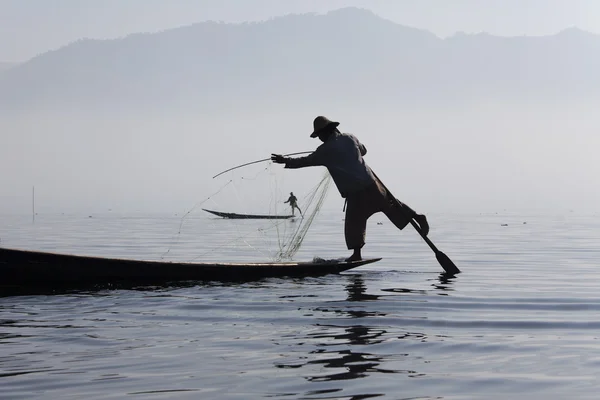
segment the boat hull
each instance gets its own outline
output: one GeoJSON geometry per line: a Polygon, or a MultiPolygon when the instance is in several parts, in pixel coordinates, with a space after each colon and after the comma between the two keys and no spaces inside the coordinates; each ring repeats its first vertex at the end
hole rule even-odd
{"type": "Polygon", "coordinates": [[[206,209],[202,209],[205,211],[220,217],[231,219],[289,219],[294,217],[294,215],[260,215],[246,214],[228,213],[216,211],[206,209]]]}
{"type": "Polygon", "coordinates": [[[355,262],[349,262],[334,260],[325,260],[317,262],[279,262],[257,263],[191,263],[148,261],[83,256],[0,248],[0,286],[7,286],[71,284],[77,283],[96,284],[131,282],[150,282],[161,283],[173,281],[195,280],[210,281],[229,281],[252,280],[268,277],[288,277],[315,276],[340,272],[377,261],[381,259],[368,259],[355,262]]]}

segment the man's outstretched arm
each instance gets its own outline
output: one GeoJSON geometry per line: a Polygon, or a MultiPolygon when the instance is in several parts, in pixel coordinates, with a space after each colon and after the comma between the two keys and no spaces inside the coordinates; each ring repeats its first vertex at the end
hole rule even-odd
{"type": "Polygon", "coordinates": [[[295,169],[296,168],[301,168],[311,166],[316,166],[323,165],[320,159],[321,158],[317,152],[314,152],[305,157],[293,158],[289,157],[285,157],[279,154],[272,154],[271,159],[272,162],[281,164],[285,164],[285,168],[295,169]]]}

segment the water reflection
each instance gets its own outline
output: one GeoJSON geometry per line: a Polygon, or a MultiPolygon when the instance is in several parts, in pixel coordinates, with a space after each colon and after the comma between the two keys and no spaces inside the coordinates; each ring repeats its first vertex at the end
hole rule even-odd
{"type": "MultiPolygon", "coordinates": [[[[317,399],[321,398],[324,399],[337,399],[341,397],[333,397],[329,396],[321,397],[313,397],[319,395],[329,395],[327,394],[342,392],[342,389],[326,389],[324,390],[308,391],[305,396],[309,396],[312,400],[312,398],[317,399]]],[[[348,397],[343,396],[349,400],[363,400],[376,397],[384,396],[386,394],[359,394],[361,395],[356,395],[348,397]]]]}
{"type": "MultiPolygon", "coordinates": [[[[437,282],[432,283],[432,285],[435,289],[440,290],[444,292],[449,292],[454,291],[453,286],[452,288],[453,283],[457,276],[450,274],[445,273],[441,273],[437,278],[437,282]]],[[[439,295],[443,295],[447,296],[449,293],[436,293],[439,295]]]]}
{"type": "MultiPolygon", "coordinates": [[[[453,292],[455,290],[453,287],[454,282],[457,276],[449,274],[444,273],[440,273],[436,278],[431,278],[427,281],[434,281],[431,285],[434,289],[441,291],[434,294],[445,296],[449,296],[449,292],[453,292]]],[[[431,294],[431,292],[427,290],[419,289],[421,290],[406,288],[383,288],[382,291],[387,292],[397,293],[416,294],[420,294],[424,295],[431,294]]]]}
{"type": "Polygon", "coordinates": [[[341,372],[312,377],[308,377],[307,380],[313,382],[318,382],[344,380],[354,379],[367,377],[371,373],[398,373],[403,371],[385,369],[377,367],[383,362],[383,357],[367,353],[354,352],[347,350],[336,352],[327,352],[323,350],[318,350],[310,353],[313,354],[327,354],[331,356],[310,361],[306,364],[313,364],[320,365],[325,368],[330,368],[338,370],[343,369],[346,371],[341,372]]]}
{"type": "Polygon", "coordinates": [[[377,300],[380,296],[368,294],[366,292],[366,286],[364,280],[361,275],[352,275],[348,277],[350,281],[346,287],[348,294],[347,301],[354,301],[358,302],[363,301],[377,300]]]}
{"type": "Polygon", "coordinates": [[[382,335],[386,334],[386,330],[374,328],[362,325],[356,325],[344,327],[333,325],[326,325],[316,324],[321,328],[325,328],[329,330],[325,333],[315,333],[308,336],[312,339],[334,339],[334,342],[329,341],[325,343],[320,344],[320,346],[336,346],[340,344],[362,345],[382,343],[383,341],[382,335]],[[335,333],[330,331],[340,330],[344,329],[344,333],[335,333]]]}
{"type": "Polygon", "coordinates": [[[259,287],[263,287],[265,283],[269,280],[264,278],[263,279],[238,281],[233,280],[229,281],[200,281],[196,280],[180,281],[170,281],[158,283],[129,281],[97,284],[76,283],[72,283],[44,285],[20,286],[0,285],[0,298],[16,296],[37,296],[60,295],[80,295],[103,296],[112,296],[110,292],[127,290],[143,292],[168,291],[180,289],[202,287],[237,287],[244,284],[259,287]]]}
{"type": "MultiPolygon", "coordinates": [[[[373,352],[366,352],[365,349],[373,349],[373,345],[381,344],[387,341],[408,338],[426,338],[425,334],[408,333],[399,337],[392,334],[387,327],[379,326],[377,318],[387,315],[381,312],[365,309],[366,303],[374,304],[383,296],[367,294],[367,287],[362,275],[347,275],[348,282],[345,286],[347,296],[344,302],[335,302],[334,306],[320,307],[316,309],[325,316],[319,320],[327,319],[331,323],[330,314],[334,321],[350,322],[360,320],[361,324],[353,323],[349,325],[321,322],[313,324],[320,330],[302,337],[301,346],[309,345],[312,349],[307,352],[307,356],[301,357],[302,361],[299,365],[297,362],[276,364],[276,368],[306,368],[309,373],[304,378],[310,382],[321,382],[344,381],[369,377],[374,374],[402,374],[412,378],[425,375],[411,369],[401,369],[385,367],[386,362],[395,366],[410,354],[377,354],[373,352]],[[309,371],[319,371],[313,374],[309,371]]],[[[383,396],[381,393],[365,393],[346,398],[361,399],[383,396]]]]}

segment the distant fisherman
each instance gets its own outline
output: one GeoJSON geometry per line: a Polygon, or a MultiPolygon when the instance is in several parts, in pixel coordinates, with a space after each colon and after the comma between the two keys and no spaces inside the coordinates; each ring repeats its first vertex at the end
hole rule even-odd
{"type": "Polygon", "coordinates": [[[283,203],[289,203],[292,210],[292,215],[295,215],[295,209],[298,209],[299,212],[302,217],[302,212],[300,208],[298,207],[297,203],[297,199],[294,195],[293,192],[290,192],[290,197],[283,203]]]}
{"type": "Polygon", "coordinates": [[[365,243],[366,226],[368,218],[375,213],[382,212],[401,230],[413,219],[419,226],[423,234],[427,235],[429,231],[429,226],[425,215],[417,213],[407,205],[398,201],[385,188],[366,164],[363,157],[367,152],[366,147],[353,135],[340,132],[337,128],[340,123],[334,122],[323,116],[318,116],[313,123],[313,132],[310,137],[318,137],[323,143],[312,153],[305,157],[295,158],[285,157],[279,154],[272,154],[271,160],[276,163],[285,164],[285,168],[301,168],[311,166],[325,166],[332,177],[342,197],[346,199],[345,214],[345,236],[347,248],[354,251],[347,261],[362,260],[361,250],[365,243]]]}

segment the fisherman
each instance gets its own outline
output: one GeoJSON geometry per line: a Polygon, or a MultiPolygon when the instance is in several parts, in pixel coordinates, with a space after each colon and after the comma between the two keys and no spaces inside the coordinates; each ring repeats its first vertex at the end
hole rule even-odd
{"type": "Polygon", "coordinates": [[[425,215],[417,213],[407,205],[395,199],[364,161],[363,156],[367,153],[367,149],[354,135],[342,133],[338,130],[339,123],[330,120],[323,116],[317,116],[313,122],[313,131],[310,138],[318,137],[323,143],[312,153],[307,156],[297,158],[285,157],[279,154],[272,154],[271,160],[276,163],[285,164],[285,168],[293,169],[314,166],[325,166],[332,177],[342,197],[346,199],[345,210],[345,238],[348,249],[354,252],[346,261],[362,260],[361,250],[365,243],[366,226],[368,218],[375,213],[383,212],[396,227],[401,230],[413,219],[419,226],[422,233],[426,236],[430,229],[425,215]]]}
{"type": "Polygon", "coordinates": [[[297,204],[297,199],[294,195],[293,192],[290,192],[290,197],[283,203],[289,203],[292,210],[292,215],[295,215],[295,209],[299,209],[297,210],[299,211],[301,216],[303,216],[301,210],[297,204]]]}

